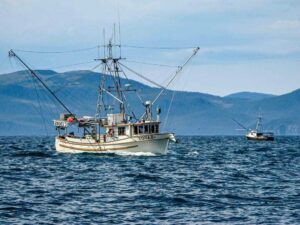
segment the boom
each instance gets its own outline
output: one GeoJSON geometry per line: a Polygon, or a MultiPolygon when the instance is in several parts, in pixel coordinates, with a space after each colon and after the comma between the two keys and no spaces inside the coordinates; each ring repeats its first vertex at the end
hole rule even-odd
{"type": "Polygon", "coordinates": [[[68,113],[73,114],[65,105],[55,94],[41,79],[25,62],[12,50],[10,50],[9,53],[9,57],[16,57],[30,72],[43,86],[57,101],[68,113]]]}
{"type": "Polygon", "coordinates": [[[152,104],[154,104],[167,89],[169,86],[177,76],[183,69],[186,64],[195,56],[200,49],[198,46],[195,50],[194,48],[193,54],[185,61],[185,63],[178,67],[178,69],[175,74],[172,78],[168,83],[167,85],[162,88],[160,92],[153,101],[152,104]]]}

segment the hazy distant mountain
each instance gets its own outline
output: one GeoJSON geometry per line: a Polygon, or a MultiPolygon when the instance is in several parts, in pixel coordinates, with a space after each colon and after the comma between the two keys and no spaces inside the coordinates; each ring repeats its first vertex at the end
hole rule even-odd
{"type": "MultiPolygon", "coordinates": [[[[176,91],[166,125],[165,119],[173,93],[172,91],[168,91],[161,99],[158,103],[162,110],[162,126],[165,130],[169,130],[178,134],[209,135],[229,135],[244,134],[236,129],[240,128],[231,120],[234,118],[248,127],[254,127],[259,108],[262,112],[264,117],[264,127],[269,130],[272,130],[279,134],[300,134],[300,90],[295,91],[281,96],[274,96],[265,94],[244,92],[222,97],[201,93],[176,91]]],[[[0,75],[0,135],[23,135],[54,134],[53,119],[57,118],[63,110],[36,81],[35,82],[25,70],[13,73],[0,75]]],[[[76,115],[94,115],[97,98],[97,90],[100,76],[107,76],[89,71],[74,71],[63,73],[58,73],[48,70],[37,71],[41,77],[49,86],[76,115]]],[[[143,100],[153,99],[160,89],[150,87],[137,81],[121,79],[123,83],[130,83],[134,89],[137,89],[143,100]]],[[[132,93],[127,96],[130,103],[129,109],[134,109],[136,116],[140,116],[144,110],[140,100],[132,93]]],[[[108,75],[106,80],[111,81],[108,75]]]]}
{"type": "Polygon", "coordinates": [[[237,92],[239,93],[235,93],[225,96],[225,98],[236,98],[252,100],[260,100],[272,97],[275,97],[275,95],[261,93],[253,92],[237,92]]]}

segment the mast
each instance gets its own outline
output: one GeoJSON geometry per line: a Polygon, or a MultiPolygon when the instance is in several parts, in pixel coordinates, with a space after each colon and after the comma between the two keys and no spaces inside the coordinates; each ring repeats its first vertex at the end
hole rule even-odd
{"type": "Polygon", "coordinates": [[[256,131],[259,132],[263,132],[262,117],[261,113],[259,113],[257,122],[256,127],[256,131]]]}
{"type": "Polygon", "coordinates": [[[120,74],[122,71],[119,65],[119,60],[122,60],[121,56],[117,57],[114,57],[114,51],[113,47],[122,47],[111,41],[116,41],[115,32],[115,28],[114,31],[114,37],[112,37],[109,41],[107,45],[104,45],[104,49],[107,49],[107,51],[104,50],[104,57],[100,59],[95,59],[101,61],[103,65],[103,73],[106,75],[110,75],[113,81],[113,87],[106,87],[106,76],[103,76],[99,87],[98,100],[97,104],[96,117],[100,117],[101,111],[106,105],[104,101],[104,93],[105,93],[114,99],[118,101],[119,107],[119,113],[123,115],[123,119],[125,119],[125,101],[124,90],[121,85],[121,81],[120,74]],[[106,51],[108,55],[106,57],[106,51]]]}
{"type": "Polygon", "coordinates": [[[57,101],[68,113],[73,114],[66,106],[55,94],[41,79],[25,62],[11,49],[9,52],[9,57],[15,57],[29,70],[33,77],[35,77],[43,86],[57,101]]]}

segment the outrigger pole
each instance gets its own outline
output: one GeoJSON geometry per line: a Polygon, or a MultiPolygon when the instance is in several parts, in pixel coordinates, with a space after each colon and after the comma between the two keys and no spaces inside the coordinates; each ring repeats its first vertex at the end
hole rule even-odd
{"type": "MultiPolygon", "coordinates": [[[[178,66],[178,68],[171,80],[168,82],[166,86],[163,86],[159,85],[161,88],[161,90],[155,98],[151,103],[151,105],[155,105],[154,104],[167,89],[169,86],[174,80],[183,69],[186,64],[195,56],[200,49],[200,47],[196,47],[198,48],[195,48],[191,56],[180,66],[178,66]]],[[[145,113],[139,118],[143,118],[144,117],[146,113],[145,113]]]]}
{"type": "Polygon", "coordinates": [[[172,78],[168,83],[166,86],[164,86],[160,92],[153,101],[152,104],[153,105],[159,98],[167,89],[169,86],[177,76],[182,70],[185,65],[195,56],[200,49],[198,46],[197,48],[195,48],[192,55],[180,66],[178,68],[175,74],[172,78]]]}
{"type": "Polygon", "coordinates": [[[233,121],[239,125],[239,126],[248,131],[250,131],[250,129],[246,127],[242,124],[236,120],[232,118],[233,121]]]}
{"type": "Polygon", "coordinates": [[[11,49],[8,54],[9,54],[9,57],[16,57],[30,72],[43,86],[58,102],[67,112],[73,115],[73,114],[65,105],[55,94],[40,78],[24,61],[11,49]]]}

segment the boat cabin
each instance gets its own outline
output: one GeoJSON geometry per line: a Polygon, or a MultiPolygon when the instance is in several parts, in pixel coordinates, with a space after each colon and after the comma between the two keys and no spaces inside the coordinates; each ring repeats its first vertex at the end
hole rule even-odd
{"type": "Polygon", "coordinates": [[[129,122],[125,120],[124,119],[124,115],[121,113],[117,114],[108,114],[107,116],[107,120],[103,120],[103,126],[106,130],[106,135],[110,137],[114,137],[125,136],[130,137],[138,135],[151,134],[159,133],[159,126],[160,122],[158,121],[141,121],[134,123],[129,122]]]}
{"type": "Polygon", "coordinates": [[[117,137],[122,136],[126,136],[130,137],[139,135],[150,134],[155,134],[159,133],[159,128],[160,122],[152,121],[140,121],[142,122],[132,123],[125,123],[113,125],[105,125],[106,131],[106,135],[112,137],[112,136],[117,137]]]}

